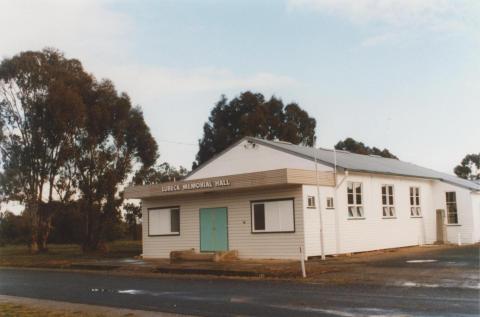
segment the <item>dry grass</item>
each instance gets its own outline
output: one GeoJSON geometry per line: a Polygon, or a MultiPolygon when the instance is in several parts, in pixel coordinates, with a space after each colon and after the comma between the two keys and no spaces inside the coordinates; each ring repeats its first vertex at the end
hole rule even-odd
{"type": "Polygon", "coordinates": [[[82,261],[131,257],[138,256],[141,252],[141,241],[116,241],[108,244],[109,252],[104,254],[84,254],[79,245],[67,244],[53,244],[49,245],[49,252],[40,254],[30,254],[28,248],[24,245],[11,245],[0,247],[0,266],[23,267],[63,268],[67,267],[74,262],[82,261]]]}
{"type": "Polygon", "coordinates": [[[40,308],[32,306],[16,304],[12,303],[0,303],[0,315],[6,317],[101,317],[106,316],[102,314],[88,313],[80,311],[75,311],[55,310],[40,308]]]}

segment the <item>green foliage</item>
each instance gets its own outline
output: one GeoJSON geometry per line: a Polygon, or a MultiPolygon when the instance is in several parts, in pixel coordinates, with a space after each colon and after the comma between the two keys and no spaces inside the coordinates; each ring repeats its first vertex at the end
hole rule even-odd
{"type": "Polygon", "coordinates": [[[141,238],[141,227],[139,223],[139,219],[140,220],[142,216],[141,209],[141,205],[136,204],[132,203],[127,203],[124,205],[125,217],[125,221],[127,225],[127,231],[132,240],[137,240],[141,238]]]}
{"type": "Polygon", "coordinates": [[[93,85],[89,95],[91,99],[87,102],[85,124],[81,129],[81,133],[75,136],[74,166],[77,171],[75,175],[81,195],[80,203],[80,209],[84,215],[85,233],[83,241],[83,247],[86,251],[98,249],[104,240],[109,238],[111,229],[119,223],[121,216],[120,207],[124,199],[119,193],[119,187],[133,171],[134,164],[144,169],[148,169],[157,160],[157,146],[144,119],[140,109],[132,107],[129,97],[125,94],[118,94],[110,81],[103,81],[93,85]]]}
{"type": "Polygon", "coordinates": [[[272,140],[276,139],[293,143],[311,146],[315,143],[315,133],[316,121],[295,103],[290,103],[285,106],[281,99],[272,96],[268,101],[262,94],[248,91],[242,93],[237,97],[229,101],[224,95],[212,110],[209,118],[203,128],[203,137],[199,142],[199,150],[196,156],[196,160],[193,164],[194,169],[235,142],[246,136],[258,137],[272,140]]]}
{"type": "Polygon", "coordinates": [[[48,242],[51,243],[76,243],[81,244],[83,236],[83,216],[80,210],[77,202],[68,202],[63,204],[62,208],[55,209],[52,219],[52,227],[48,242]]]}
{"type": "Polygon", "coordinates": [[[10,200],[18,200],[25,203],[25,215],[29,220],[32,232],[30,244],[32,251],[45,249],[51,220],[49,216],[39,212],[39,207],[44,201],[51,202],[57,177],[69,156],[72,146],[72,138],[78,131],[77,127],[81,124],[85,105],[82,96],[91,84],[91,78],[83,69],[79,61],[66,59],[61,52],[51,49],[46,49],[40,52],[23,52],[9,59],[4,59],[0,65],[0,150],[2,161],[3,175],[0,183],[3,194],[10,200]]]}
{"type": "Polygon", "coordinates": [[[339,142],[335,145],[335,149],[339,150],[343,150],[358,154],[367,155],[375,155],[387,158],[398,159],[398,157],[394,155],[387,149],[380,150],[379,148],[366,146],[364,143],[357,141],[352,138],[347,138],[344,140],[339,142]]]}
{"type": "Polygon", "coordinates": [[[6,211],[0,214],[0,245],[8,244],[27,243],[29,239],[29,233],[28,224],[25,218],[21,216],[13,214],[12,212],[6,211]]]}
{"type": "Polygon", "coordinates": [[[457,176],[465,179],[474,180],[480,180],[480,153],[476,154],[475,153],[471,154],[468,154],[462,159],[461,163],[454,168],[454,172],[457,176]]]}
{"type": "Polygon", "coordinates": [[[188,174],[188,170],[181,166],[178,169],[166,162],[159,164],[161,165],[146,168],[139,170],[135,175],[133,179],[133,184],[138,185],[158,184],[163,182],[178,181],[184,178],[188,174]]]}
{"type": "MultiPolygon", "coordinates": [[[[0,65],[0,149],[3,171],[0,176],[0,187],[7,200],[18,200],[26,204],[24,216],[29,222],[32,251],[38,246],[45,251],[51,229],[53,216],[66,220],[60,216],[71,200],[77,199],[74,215],[80,220],[79,227],[84,228],[82,239],[84,250],[95,250],[105,240],[120,236],[125,228],[121,221],[120,207],[123,200],[118,188],[136,168],[148,170],[157,159],[157,146],[139,108],[133,107],[129,98],[125,93],[118,93],[110,80],[97,81],[92,75],[84,71],[82,65],[78,60],[65,58],[63,54],[55,50],[47,49],[38,52],[23,52],[9,59],[4,59],[0,65]]],[[[78,240],[72,236],[67,239],[78,240]]]]}

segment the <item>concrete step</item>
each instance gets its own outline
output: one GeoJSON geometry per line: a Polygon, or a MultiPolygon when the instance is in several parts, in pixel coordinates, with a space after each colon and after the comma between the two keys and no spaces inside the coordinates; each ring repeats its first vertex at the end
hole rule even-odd
{"type": "Polygon", "coordinates": [[[206,262],[213,262],[230,261],[238,259],[238,251],[234,250],[227,251],[211,252],[205,252],[197,253],[194,249],[185,250],[173,251],[170,252],[170,260],[172,263],[177,262],[199,261],[206,262]]]}

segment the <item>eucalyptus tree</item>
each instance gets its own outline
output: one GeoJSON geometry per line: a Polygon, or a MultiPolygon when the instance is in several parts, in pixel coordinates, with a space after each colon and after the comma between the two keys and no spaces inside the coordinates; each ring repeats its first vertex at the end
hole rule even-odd
{"type": "Polygon", "coordinates": [[[387,158],[398,159],[398,157],[393,154],[387,149],[385,148],[382,150],[376,147],[371,147],[367,146],[362,142],[357,141],[352,138],[347,138],[344,140],[340,141],[335,145],[335,149],[339,150],[343,150],[358,154],[367,155],[375,155],[387,158]]]}
{"type": "Polygon", "coordinates": [[[50,204],[54,199],[54,189],[58,174],[69,157],[73,144],[73,137],[83,123],[85,106],[82,97],[92,84],[91,76],[84,71],[80,62],[74,59],[67,59],[61,52],[51,49],[40,51],[27,51],[3,60],[0,65],[0,150],[3,173],[1,179],[1,189],[6,200],[17,200],[25,204],[24,214],[30,225],[30,248],[32,252],[46,251],[48,235],[51,227],[51,215],[50,208],[44,208],[43,204],[50,204]]]}
{"type": "Polygon", "coordinates": [[[163,163],[153,166],[147,168],[139,169],[135,174],[131,182],[136,185],[141,185],[158,184],[164,182],[177,181],[181,180],[187,176],[188,171],[185,167],[181,166],[177,168],[173,166],[167,162],[163,162],[163,163]]]}
{"type": "Polygon", "coordinates": [[[237,97],[229,101],[224,95],[212,109],[208,120],[203,126],[203,137],[199,141],[199,148],[193,168],[197,167],[235,142],[245,136],[261,137],[271,140],[279,140],[311,146],[315,143],[315,133],[316,121],[296,103],[290,103],[285,105],[281,99],[272,96],[268,101],[262,94],[248,91],[242,93],[237,97]]]}
{"type": "Polygon", "coordinates": [[[118,94],[111,82],[107,80],[98,81],[90,74],[85,71],[78,60],[65,58],[63,54],[51,48],[37,52],[23,52],[11,58],[3,60],[0,66],[0,150],[3,171],[0,176],[0,186],[6,200],[20,200],[25,206],[24,215],[30,222],[30,247],[32,251],[45,250],[51,226],[52,213],[71,201],[76,200],[84,220],[78,224],[84,228],[83,245],[84,250],[97,250],[101,245],[108,225],[119,217],[122,198],[119,192],[128,175],[136,168],[147,169],[157,160],[157,146],[139,108],[133,107],[127,94],[118,94]]]}
{"type": "Polygon", "coordinates": [[[138,107],[132,107],[130,99],[125,93],[119,94],[110,80],[105,80],[94,83],[89,95],[85,97],[86,103],[86,117],[85,124],[75,138],[74,161],[78,186],[81,198],[80,207],[84,217],[84,227],[83,250],[88,251],[103,250],[106,231],[109,225],[120,219],[120,207],[123,201],[120,191],[121,187],[136,168],[145,169],[153,165],[157,158],[157,145],[151,134],[149,129],[144,120],[143,114],[138,107]]]}
{"type": "Polygon", "coordinates": [[[471,153],[473,154],[468,154],[462,159],[461,163],[454,168],[454,172],[457,176],[465,179],[474,180],[480,180],[480,153],[476,154],[477,153],[471,153]]]}

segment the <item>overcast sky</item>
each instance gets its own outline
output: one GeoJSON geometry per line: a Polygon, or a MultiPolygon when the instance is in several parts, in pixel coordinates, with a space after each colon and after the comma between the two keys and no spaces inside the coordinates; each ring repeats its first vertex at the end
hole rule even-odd
{"type": "Polygon", "coordinates": [[[480,1],[406,0],[379,0],[203,1],[48,1],[0,0],[0,58],[10,57],[22,50],[38,50],[48,46],[60,49],[68,56],[80,59],[87,70],[99,78],[111,78],[120,90],[128,92],[135,104],[142,106],[147,121],[159,145],[162,160],[190,168],[197,150],[197,143],[210,110],[222,93],[231,98],[246,90],[253,90],[269,96],[274,94],[287,102],[296,101],[317,120],[318,146],[331,147],[340,139],[352,137],[373,146],[386,147],[402,159],[449,173],[465,154],[480,151],[480,1]]]}

